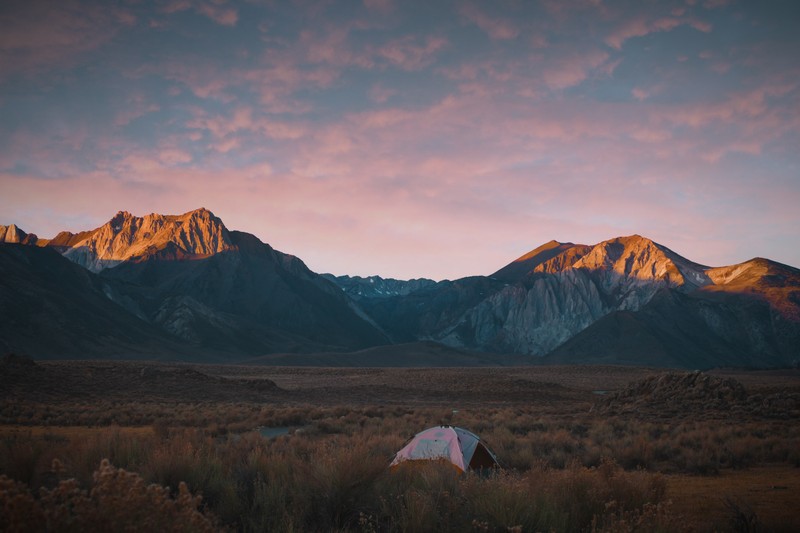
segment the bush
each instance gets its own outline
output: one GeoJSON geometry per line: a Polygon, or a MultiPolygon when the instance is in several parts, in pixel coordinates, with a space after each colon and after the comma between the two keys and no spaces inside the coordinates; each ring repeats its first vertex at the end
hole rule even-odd
{"type": "Polygon", "coordinates": [[[0,530],[21,532],[28,531],[146,531],[203,532],[216,530],[211,519],[199,511],[200,498],[191,495],[186,485],[181,483],[175,498],[171,498],[167,488],[153,484],[147,485],[139,475],[115,468],[105,459],[95,473],[92,487],[88,492],[80,488],[75,479],[62,480],[53,490],[42,489],[39,499],[34,498],[27,486],[0,475],[0,530]]]}

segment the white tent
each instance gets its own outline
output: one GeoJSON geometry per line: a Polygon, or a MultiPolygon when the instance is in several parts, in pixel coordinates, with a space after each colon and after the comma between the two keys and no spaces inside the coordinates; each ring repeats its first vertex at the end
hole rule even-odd
{"type": "Polygon", "coordinates": [[[437,426],[423,431],[414,436],[396,455],[389,467],[394,468],[409,461],[429,461],[434,460],[448,461],[461,471],[488,469],[499,467],[496,456],[483,444],[478,436],[462,428],[449,426],[437,426]]]}

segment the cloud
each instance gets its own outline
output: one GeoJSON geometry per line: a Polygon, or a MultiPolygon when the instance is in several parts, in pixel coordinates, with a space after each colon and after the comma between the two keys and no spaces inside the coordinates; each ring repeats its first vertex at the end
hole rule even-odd
{"type": "Polygon", "coordinates": [[[185,151],[178,149],[168,149],[160,151],[158,158],[160,162],[167,166],[174,166],[189,163],[193,160],[192,155],[185,151]]]}
{"type": "Polygon", "coordinates": [[[387,101],[398,93],[398,91],[387,87],[380,83],[377,83],[372,86],[369,91],[369,96],[372,101],[376,103],[382,104],[387,102],[387,101]]]}
{"type": "Polygon", "coordinates": [[[138,119],[148,114],[157,112],[161,109],[160,105],[154,102],[148,102],[143,94],[138,93],[130,96],[126,101],[126,106],[116,111],[114,121],[115,126],[125,126],[138,119]]]}
{"type": "Polygon", "coordinates": [[[238,20],[238,13],[236,9],[213,3],[204,3],[197,6],[197,11],[220,25],[229,26],[235,26],[238,20]]]}
{"type": "Polygon", "coordinates": [[[9,0],[0,14],[0,27],[4,28],[0,34],[0,80],[18,72],[32,74],[50,67],[65,68],[73,66],[88,54],[111,40],[122,26],[130,25],[132,21],[127,11],[110,8],[103,3],[80,3],[68,0],[32,2],[9,0]]]}
{"type": "Polygon", "coordinates": [[[610,68],[613,72],[613,65],[608,64],[609,55],[598,50],[578,55],[574,55],[556,60],[553,64],[546,66],[542,73],[544,81],[549,88],[559,90],[575,86],[587,79],[593,72],[598,71],[608,73],[610,68]]]}
{"type": "Polygon", "coordinates": [[[632,96],[636,99],[640,101],[646,100],[650,95],[649,91],[645,89],[638,87],[634,87],[631,92],[632,96]]]}
{"type": "Polygon", "coordinates": [[[472,4],[462,4],[459,11],[462,17],[473,23],[477,26],[493,39],[500,40],[507,40],[516,38],[519,34],[519,30],[514,24],[507,20],[500,18],[488,16],[476,6],[472,4]]]}
{"type": "Polygon", "coordinates": [[[606,37],[605,42],[614,49],[620,50],[625,42],[630,39],[636,37],[643,37],[652,33],[663,32],[667,32],[681,25],[687,25],[699,31],[706,33],[710,32],[712,28],[710,24],[701,21],[696,19],[672,17],[665,17],[653,19],[648,19],[644,14],[630,19],[624,22],[615,29],[606,37]]]}
{"type": "Polygon", "coordinates": [[[209,1],[187,0],[170,0],[160,7],[161,12],[169,15],[193,9],[197,13],[204,16],[220,25],[234,27],[238,21],[238,11],[234,8],[226,6],[226,0],[213,0],[209,1]]]}
{"type": "Polygon", "coordinates": [[[408,36],[390,42],[381,47],[377,51],[377,55],[385,59],[390,63],[403,69],[411,71],[415,70],[419,70],[432,64],[435,62],[437,53],[448,44],[446,38],[428,37],[421,44],[419,39],[412,36],[408,36]]]}
{"type": "MultiPolygon", "coordinates": [[[[437,7],[410,8],[408,3],[369,1],[343,9],[338,3],[314,2],[239,4],[183,0],[152,7],[133,2],[123,12],[97,5],[82,20],[72,8],[94,4],[52,4],[65,20],[34,21],[38,3],[18,4],[2,22],[25,22],[32,34],[19,36],[22,69],[2,74],[16,86],[0,95],[0,214],[46,237],[61,229],[80,230],[98,226],[121,208],[138,213],[177,213],[206,204],[231,227],[251,232],[280,249],[301,256],[312,268],[340,273],[447,277],[492,272],[517,255],[551,238],[592,243],[616,235],[641,232],[701,261],[718,262],[709,251],[753,232],[736,218],[749,219],[766,235],[798,226],[795,150],[800,135],[800,92],[794,60],[786,51],[795,34],[770,34],[772,26],[754,27],[730,50],[713,35],[698,33],[671,52],[680,27],[710,32],[710,24],[691,17],[708,16],[723,37],[733,26],[719,11],[632,2],[624,11],[609,2],[570,1],[534,7],[520,1],[490,10],[484,4],[456,5],[456,18],[437,7]],[[629,40],[657,32],[665,47],[640,54],[629,40]],[[727,74],[719,77],[711,70],[724,59],[727,74]],[[153,48],[129,46],[144,38],[153,48]],[[148,28],[151,19],[171,30],[148,28]],[[473,39],[479,30],[490,37],[473,39]]],[[[0,34],[0,58],[14,56],[10,38],[0,34]]]]}

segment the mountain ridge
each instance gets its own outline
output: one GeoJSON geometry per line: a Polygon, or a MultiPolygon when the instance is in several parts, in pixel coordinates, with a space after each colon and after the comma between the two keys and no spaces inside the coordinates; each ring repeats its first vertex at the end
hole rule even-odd
{"type": "MultiPolygon", "coordinates": [[[[696,263],[641,235],[620,236],[590,245],[549,241],[525,254],[490,275],[440,281],[322,275],[310,271],[300,258],[277,251],[251,234],[230,230],[209,210],[201,208],[178,215],[150,214],[140,218],[122,210],[100,227],[78,233],[62,232],[51,239],[39,239],[14,225],[0,227],[0,243],[0,255],[13,270],[18,283],[42,284],[41,277],[26,281],[5,247],[30,245],[52,249],[57,255],[31,256],[30,260],[58,264],[57,256],[83,268],[92,276],[87,304],[97,307],[97,293],[119,308],[113,315],[120,324],[128,321],[144,332],[143,346],[171,345],[223,357],[257,357],[272,353],[311,352],[352,352],[386,344],[433,342],[461,351],[518,355],[534,361],[589,362],[593,360],[699,368],[721,364],[784,365],[800,360],[800,270],[761,257],[730,266],[710,267],[696,263]]],[[[76,294],[51,283],[53,311],[65,317],[76,294]]],[[[121,333],[111,335],[110,344],[137,343],[121,333]]],[[[99,338],[89,322],[79,327],[88,337],[99,338]]],[[[10,331],[6,348],[13,349],[16,332],[10,331]]],[[[21,337],[19,347],[39,345],[21,337]]],[[[53,346],[64,346],[66,340],[53,338],[53,346]]],[[[0,296],[12,291],[0,282],[0,296]]],[[[14,319],[8,306],[2,319],[14,319]]],[[[95,315],[85,314],[86,321],[99,320],[95,315]]]]}

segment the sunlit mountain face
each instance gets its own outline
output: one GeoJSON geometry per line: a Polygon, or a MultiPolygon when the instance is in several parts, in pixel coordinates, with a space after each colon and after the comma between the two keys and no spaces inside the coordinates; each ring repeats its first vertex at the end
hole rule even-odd
{"type": "Polygon", "coordinates": [[[202,208],[179,215],[150,214],[142,217],[121,211],[100,227],[74,234],[62,232],[52,239],[41,239],[15,226],[3,227],[5,241],[0,247],[0,278],[2,285],[3,349],[47,357],[155,357],[191,360],[245,361],[276,353],[337,353],[373,349],[355,358],[367,365],[370,356],[384,364],[404,365],[404,349],[418,361],[430,358],[430,364],[485,364],[549,362],[604,362],[698,368],[717,366],[777,367],[795,364],[800,354],[800,270],[761,257],[730,266],[708,267],[686,258],[663,245],[639,235],[613,238],[594,245],[547,242],[493,273],[437,282],[430,279],[403,280],[313,273],[298,257],[279,252],[250,234],[228,229],[211,211],[202,208]]]}

